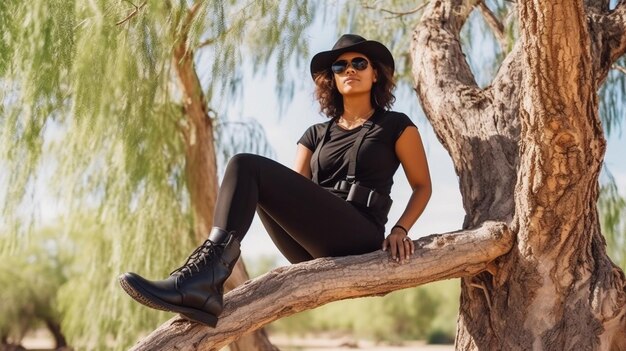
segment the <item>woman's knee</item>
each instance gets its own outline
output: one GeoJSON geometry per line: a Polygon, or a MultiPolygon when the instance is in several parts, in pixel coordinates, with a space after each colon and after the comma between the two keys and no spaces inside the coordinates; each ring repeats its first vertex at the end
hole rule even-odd
{"type": "Polygon", "coordinates": [[[255,154],[245,153],[240,153],[233,156],[229,161],[227,166],[227,170],[234,171],[238,173],[244,171],[252,171],[257,170],[260,160],[261,156],[255,154]]]}

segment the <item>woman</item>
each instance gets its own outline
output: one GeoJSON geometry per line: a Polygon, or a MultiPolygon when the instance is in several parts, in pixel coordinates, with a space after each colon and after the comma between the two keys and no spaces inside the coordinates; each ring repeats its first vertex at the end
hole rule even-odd
{"type": "Polygon", "coordinates": [[[321,257],[365,254],[381,248],[390,251],[392,259],[404,262],[414,251],[414,244],[408,237],[408,231],[423,211],[432,192],[426,158],[417,128],[406,115],[388,110],[394,101],[394,60],[388,49],[379,42],[367,40],[360,36],[347,34],[342,36],[330,51],[320,52],[311,61],[311,73],[316,85],[316,95],[323,113],[330,117],[330,121],[311,126],[298,141],[294,171],[261,155],[237,154],[229,162],[219,191],[212,229],[208,239],[190,255],[185,264],[176,270],[165,280],[149,281],[134,273],[120,275],[120,282],[125,291],[139,302],[153,308],[180,313],[183,317],[215,327],[223,306],[223,286],[240,254],[239,244],[248,230],[256,210],[274,243],[290,262],[295,263],[321,257]],[[391,201],[389,195],[393,181],[392,177],[401,162],[413,192],[403,213],[386,238],[383,231],[391,201]]]}

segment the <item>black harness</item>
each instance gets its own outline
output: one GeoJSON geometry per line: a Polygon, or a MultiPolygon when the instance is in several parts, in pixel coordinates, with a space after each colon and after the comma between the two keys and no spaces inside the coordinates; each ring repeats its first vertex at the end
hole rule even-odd
{"type": "MultiPolygon", "coordinates": [[[[362,207],[376,209],[387,214],[391,206],[392,201],[389,195],[379,193],[374,190],[359,184],[356,175],[356,168],[358,152],[367,133],[370,131],[379,115],[385,112],[381,111],[376,111],[374,115],[363,124],[355,142],[349,152],[349,164],[346,179],[337,182],[334,187],[326,189],[336,191],[347,195],[346,201],[356,204],[362,207]]],[[[332,124],[337,122],[335,117],[326,127],[323,138],[316,148],[312,156],[313,162],[311,163],[312,171],[312,180],[319,185],[319,174],[320,164],[319,155],[322,148],[329,137],[332,124]]]]}

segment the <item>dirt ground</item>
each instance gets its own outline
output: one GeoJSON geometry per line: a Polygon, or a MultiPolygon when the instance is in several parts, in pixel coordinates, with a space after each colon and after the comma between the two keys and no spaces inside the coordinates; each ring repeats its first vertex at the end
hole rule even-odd
{"type": "Polygon", "coordinates": [[[454,351],[454,345],[426,345],[424,341],[404,341],[398,344],[380,343],[364,340],[360,340],[348,337],[343,337],[335,338],[323,336],[307,337],[292,337],[277,335],[270,335],[270,340],[282,351],[335,351],[358,350],[395,351],[454,351]]]}
{"type": "MultiPolygon", "coordinates": [[[[426,345],[424,341],[404,341],[398,344],[381,343],[377,343],[370,341],[357,339],[347,336],[336,337],[324,335],[317,335],[305,337],[300,337],[280,335],[270,335],[270,340],[282,351],[336,351],[359,350],[394,351],[454,351],[453,345],[426,345]]],[[[53,346],[53,342],[49,335],[44,331],[40,331],[28,335],[23,341],[22,345],[29,350],[51,350],[53,346]]]]}

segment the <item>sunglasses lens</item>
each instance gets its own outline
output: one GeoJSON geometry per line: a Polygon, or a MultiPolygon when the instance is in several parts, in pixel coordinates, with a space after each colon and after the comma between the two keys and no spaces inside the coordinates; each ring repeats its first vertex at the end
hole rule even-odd
{"type": "Polygon", "coordinates": [[[355,57],[351,62],[353,68],[359,71],[365,70],[368,66],[368,62],[365,58],[359,57],[355,57]]]}
{"type": "MultiPolygon", "coordinates": [[[[352,59],[350,63],[354,69],[360,71],[365,70],[368,66],[368,60],[362,57],[357,57],[352,59]]],[[[348,60],[339,60],[331,65],[331,70],[336,74],[341,74],[347,69],[348,65],[348,60]]]]}
{"type": "Polygon", "coordinates": [[[348,61],[344,60],[340,60],[338,61],[337,61],[331,65],[331,69],[335,74],[339,74],[345,71],[347,67],[348,63],[348,61]]]}

